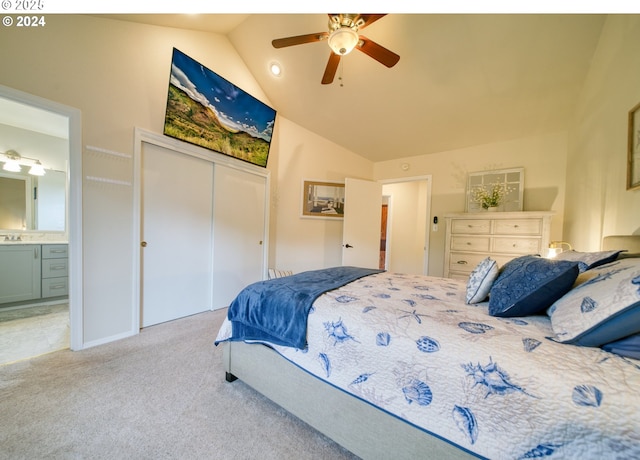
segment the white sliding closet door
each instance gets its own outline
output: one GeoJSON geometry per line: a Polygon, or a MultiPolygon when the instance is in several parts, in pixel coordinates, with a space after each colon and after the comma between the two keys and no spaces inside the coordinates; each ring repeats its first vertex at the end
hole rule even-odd
{"type": "Polygon", "coordinates": [[[267,207],[266,196],[267,177],[216,164],[214,168],[214,230],[213,309],[226,308],[244,286],[262,280],[265,271],[266,249],[266,211],[267,207]]]}
{"type": "Polygon", "coordinates": [[[212,222],[213,166],[211,162],[156,145],[142,142],[142,209],[141,228],[142,310],[141,325],[144,327],[209,310],[212,306],[212,222]]]}

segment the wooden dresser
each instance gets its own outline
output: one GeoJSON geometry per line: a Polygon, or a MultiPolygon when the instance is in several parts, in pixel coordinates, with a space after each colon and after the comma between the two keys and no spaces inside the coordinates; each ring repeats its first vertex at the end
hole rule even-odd
{"type": "Polygon", "coordinates": [[[476,213],[464,213],[446,214],[446,244],[445,248],[444,277],[460,279],[467,279],[470,273],[484,258],[489,257],[497,261],[500,267],[510,260],[523,255],[534,254],[545,255],[550,242],[550,225],[553,212],[480,212],[476,213]]]}

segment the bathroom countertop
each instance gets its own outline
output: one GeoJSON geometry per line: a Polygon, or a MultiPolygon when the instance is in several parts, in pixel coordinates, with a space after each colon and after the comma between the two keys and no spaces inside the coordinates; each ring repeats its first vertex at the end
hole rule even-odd
{"type": "Polygon", "coordinates": [[[68,244],[68,241],[46,240],[40,241],[26,240],[20,241],[22,240],[14,240],[6,241],[0,238],[0,246],[5,245],[43,245],[64,244],[68,244]]]}

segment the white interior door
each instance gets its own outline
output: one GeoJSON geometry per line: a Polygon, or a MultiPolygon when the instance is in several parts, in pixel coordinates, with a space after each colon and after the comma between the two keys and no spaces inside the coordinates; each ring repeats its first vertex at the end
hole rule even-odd
{"type": "Polygon", "coordinates": [[[214,166],[214,212],[213,309],[228,307],[239,291],[247,285],[263,279],[267,254],[266,214],[267,204],[267,177],[218,164],[214,166]]]}
{"type": "Polygon", "coordinates": [[[141,257],[142,281],[141,326],[145,327],[212,309],[212,224],[213,163],[152,144],[142,143],[142,216],[141,220],[142,252],[141,257]]]}
{"type": "Polygon", "coordinates": [[[378,268],[379,264],[382,197],[382,185],[376,182],[347,178],[345,182],[345,206],[343,230],[343,245],[342,262],[343,266],[355,266],[369,268],[378,268]]]}

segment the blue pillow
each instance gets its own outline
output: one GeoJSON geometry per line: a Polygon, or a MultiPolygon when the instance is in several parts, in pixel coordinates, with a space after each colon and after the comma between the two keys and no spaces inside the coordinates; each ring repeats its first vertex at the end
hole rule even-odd
{"type": "Polygon", "coordinates": [[[606,351],[620,355],[626,357],[628,357],[640,360],[640,334],[636,334],[620,340],[603,345],[602,348],[606,351]]]}
{"type": "Polygon", "coordinates": [[[640,258],[625,258],[590,270],[580,276],[588,279],[575,287],[566,295],[552,305],[549,312],[556,341],[578,345],[598,347],[604,344],[610,343],[640,332],[640,258]]]}
{"type": "Polygon", "coordinates": [[[556,260],[566,260],[578,262],[580,271],[581,272],[615,261],[618,256],[624,250],[616,250],[593,252],[580,252],[571,250],[560,253],[553,258],[556,260]]]}
{"type": "Polygon", "coordinates": [[[546,309],[571,289],[578,275],[579,271],[577,262],[561,261],[530,255],[514,259],[505,264],[490,291],[489,306],[489,314],[493,316],[506,317],[528,316],[536,314],[546,309]]]}
{"type": "Polygon", "coordinates": [[[466,295],[466,304],[474,304],[479,303],[485,300],[489,294],[492,285],[499,273],[497,262],[489,257],[487,257],[478,264],[471,273],[467,282],[466,295]]]}

